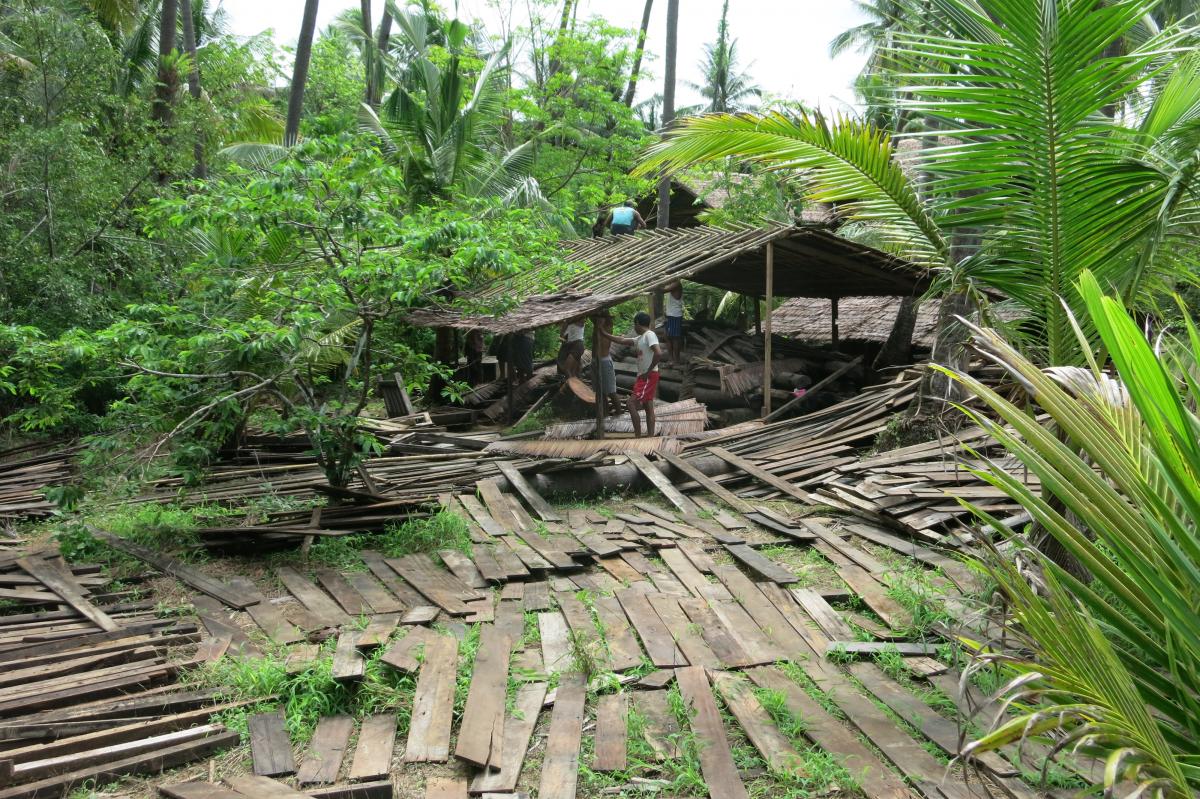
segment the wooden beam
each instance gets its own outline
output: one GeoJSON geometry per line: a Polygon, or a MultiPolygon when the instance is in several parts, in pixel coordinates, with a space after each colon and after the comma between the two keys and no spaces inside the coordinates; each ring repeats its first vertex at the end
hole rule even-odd
{"type": "Polygon", "coordinates": [[[592,355],[593,387],[595,395],[595,412],[596,428],[594,434],[597,439],[605,439],[605,410],[606,398],[603,391],[602,382],[602,369],[599,354],[601,339],[599,317],[592,317],[592,355]]]}
{"type": "Polygon", "coordinates": [[[839,342],[839,327],[838,323],[839,315],[839,298],[835,296],[831,298],[831,344],[836,347],[839,342]]]}
{"type": "Polygon", "coordinates": [[[771,414],[772,384],[772,329],[774,290],[774,242],[768,242],[766,246],[765,283],[765,315],[763,328],[764,342],[764,358],[762,379],[763,397],[762,415],[765,417],[771,414]]]}

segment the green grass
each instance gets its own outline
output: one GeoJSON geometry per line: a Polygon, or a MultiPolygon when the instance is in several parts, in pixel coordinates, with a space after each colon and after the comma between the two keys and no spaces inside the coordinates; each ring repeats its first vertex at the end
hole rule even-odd
{"type": "Polygon", "coordinates": [[[557,421],[554,409],[548,405],[539,409],[507,429],[506,434],[515,435],[540,430],[557,421]]]}
{"type": "Polygon", "coordinates": [[[187,681],[193,686],[218,688],[224,700],[251,700],[253,704],[218,713],[218,721],[247,737],[248,720],[251,715],[283,707],[288,731],[293,743],[302,743],[310,739],[319,719],[328,715],[345,714],[358,718],[385,710],[398,713],[400,734],[406,734],[411,715],[415,678],[398,672],[380,662],[382,646],[366,658],[365,677],[357,684],[339,683],[332,678],[332,656],[335,640],[331,639],[322,646],[319,656],[301,671],[289,674],[285,663],[286,649],[280,648],[259,659],[230,657],[208,664],[190,674],[187,681]]]}
{"type": "MultiPolygon", "coordinates": [[[[308,559],[310,564],[348,570],[366,569],[360,553],[364,549],[376,549],[388,557],[396,557],[421,552],[431,552],[441,549],[454,549],[470,555],[471,551],[470,535],[466,520],[456,513],[444,510],[426,518],[411,519],[397,525],[389,525],[382,534],[359,534],[343,536],[323,536],[313,543],[309,550],[308,559]]],[[[294,552],[278,553],[274,558],[286,566],[294,562],[294,552]]]]}

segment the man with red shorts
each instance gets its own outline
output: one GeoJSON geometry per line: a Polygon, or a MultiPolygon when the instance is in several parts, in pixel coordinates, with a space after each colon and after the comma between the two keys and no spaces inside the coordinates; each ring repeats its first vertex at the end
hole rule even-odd
{"type": "Polygon", "coordinates": [[[635,437],[642,437],[639,413],[640,408],[645,408],[647,436],[653,437],[655,432],[655,411],[654,407],[659,377],[659,365],[662,355],[662,350],[656,334],[651,328],[651,319],[648,313],[642,312],[634,317],[635,338],[613,336],[606,329],[600,328],[600,334],[609,340],[626,345],[636,346],[638,373],[628,405],[635,437]]]}

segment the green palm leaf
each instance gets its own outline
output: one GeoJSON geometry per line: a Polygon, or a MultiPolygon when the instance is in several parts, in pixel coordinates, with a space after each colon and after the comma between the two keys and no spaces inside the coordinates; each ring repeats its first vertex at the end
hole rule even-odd
{"type": "Polygon", "coordinates": [[[943,265],[949,252],[937,220],[922,201],[913,180],[898,165],[891,142],[885,134],[852,120],[840,120],[831,126],[820,113],[793,119],[775,112],[764,116],[719,114],[683,119],[667,133],[662,141],[651,147],[637,172],[644,175],[658,170],[675,171],[695,164],[737,157],[756,161],[773,170],[810,170],[808,186],[811,200],[838,203],[850,218],[880,225],[894,243],[915,260],[932,265],[943,265]]]}

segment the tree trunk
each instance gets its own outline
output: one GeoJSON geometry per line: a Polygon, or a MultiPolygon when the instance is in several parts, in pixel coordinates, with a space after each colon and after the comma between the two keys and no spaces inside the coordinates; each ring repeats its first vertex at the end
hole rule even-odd
{"type": "Polygon", "coordinates": [[[311,53],[318,7],[318,0],[305,0],[301,29],[297,45],[292,82],[290,90],[284,142],[286,146],[292,146],[297,142],[305,87],[311,53]]]}
{"type": "Polygon", "coordinates": [[[375,80],[372,93],[371,104],[373,108],[377,108],[382,100],[384,77],[384,62],[390,38],[390,33],[393,21],[392,17],[385,4],[385,8],[379,28],[376,49],[375,80]]]}
{"type": "MultiPolygon", "coordinates": [[[[936,336],[931,358],[931,362],[955,371],[965,371],[970,360],[966,346],[970,331],[955,317],[969,317],[974,309],[974,302],[966,288],[958,288],[943,296],[939,310],[936,336]]],[[[939,371],[929,368],[922,379],[915,406],[916,416],[931,419],[945,418],[950,403],[959,401],[964,397],[960,385],[939,371]]]]}
{"type": "Polygon", "coordinates": [[[876,370],[911,362],[912,340],[920,302],[917,298],[909,295],[902,297],[899,309],[888,338],[877,355],[873,365],[876,370]]]}
{"type": "Polygon", "coordinates": [[[639,77],[641,64],[643,59],[645,44],[653,6],[653,0],[646,0],[645,4],[630,76],[624,96],[623,101],[626,107],[632,107],[639,77]]]}
{"type": "Polygon", "coordinates": [[[552,53],[545,78],[547,89],[550,79],[561,69],[561,60],[558,53],[562,38],[566,35],[571,18],[573,8],[578,0],[564,0],[563,8],[557,37],[551,49],[552,53]]]}
{"type": "MultiPolygon", "coordinates": [[[[167,131],[173,120],[173,103],[178,87],[178,77],[174,62],[174,54],[176,43],[176,30],[178,22],[178,0],[163,0],[161,7],[158,67],[154,101],[152,107],[152,119],[159,127],[159,139],[165,144],[169,138],[167,131]]],[[[166,168],[160,167],[157,174],[158,183],[163,184],[169,180],[170,174],[166,168]]]]}
{"type": "Polygon", "coordinates": [[[371,0],[360,0],[360,8],[363,37],[363,57],[365,73],[365,80],[364,99],[367,104],[372,104],[375,92],[375,59],[373,49],[373,28],[371,18],[371,0]]]}
{"type": "MultiPolygon", "coordinates": [[[[668,0],[667,8],[665,61],[662,114],[662,128],[667,128],[674,119],[675,111],[675,94],[679,8],[679,0],[668,0]]],[[[665,175],[660,178],[658,189],[658,210],[656,220],[656,227],[661,229],[670,228],[670,193],[671,181],[669,176],[665,175]]]]}
{"type": "MultiPolygon", "coordinates": [[[[183,25],[184,47],[189,59],[188,83],[190,96],[198,104],[202,97],[195,31],[195,25],[192,8],[191,0],[182,0],[180,9],[183,17],[183,25]]],[[[204,153],[203,124],[196,126],[196,139],[194,143],[194,154],[195,164],[193,172],[194,176],[199,179],[204,179],[207,175],[204,153]]]]}

